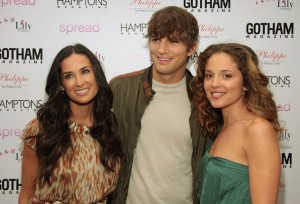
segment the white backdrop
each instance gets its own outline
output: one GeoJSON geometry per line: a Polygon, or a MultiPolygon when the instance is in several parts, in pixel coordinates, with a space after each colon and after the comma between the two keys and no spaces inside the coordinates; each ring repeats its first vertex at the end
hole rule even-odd
{"type": "Polygon", "coordinates": [[[0,203],[16,203],[21,186],[21,169],[22,153],[19,148],[21,143],[19,137],[24,127],[35,115],[36,106],[40,105],[45,99],[44,89],[46,77],[51,63],[57,53],[62,47],[79,42],[91,49],[102,63],[108,80],[117,75],[145,68],[151,64],[147,46],[147,40],[143,37],[147,29],[147,23],[154,12],[162,7],[173,5],[185,8],[197,18],[200,30],[200,41],[199,48],[189,64],[189,69],[194,73],[195,61],[200,52],[212,43],[225,42],[236,42],[245,44],[253,48],[260,58],[262,71],[270,78],[270,87],[274,94],[280,118],[286,129],[282,134],[280,140],[282,159],[282,170],[279,199],[278,203],[290,204],[299,203],[300,198],[299,189],[300,180],[299,167],[300,140],[298,136],[300,129],[298,124],[300,112],[299,107],[300,98],[299,93],[299,55],[295,49],[299,46],[298,27],[300,20],[300,8],[296,0],[194,0],[62,0],[43,1],[39,0],[0,0],[0,151],[0,203]]]}

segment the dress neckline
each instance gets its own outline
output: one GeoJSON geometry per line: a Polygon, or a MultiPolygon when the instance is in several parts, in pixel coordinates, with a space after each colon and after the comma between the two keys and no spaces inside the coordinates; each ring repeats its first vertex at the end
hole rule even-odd
{"type": "Polygon", "coordinates": [[[208,159],[213,159],[226,162],[239,166],[242,166],[248,168],[248,165],[246,165],[236,162],[233,161],[225,158],[223,157],[219,157],[213,156],[209,154],[209,150],[211,149],[213,142],[213,140],[211,140],[206,152],[206,153],[208,157],[208,159]]]}
{"type": "Polygon", "coordinates": [[[79,123],[70,119],[68,119],[69,126],[72,126],[73,124],[77,126],[84,127],[90,129],[91,127],[92,126],[87,126],[79,123]]]}

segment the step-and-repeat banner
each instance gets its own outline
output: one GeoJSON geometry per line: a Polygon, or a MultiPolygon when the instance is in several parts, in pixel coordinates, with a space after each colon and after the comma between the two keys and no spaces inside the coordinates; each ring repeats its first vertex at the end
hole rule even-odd
{"type": "Polygon", "coordinates": [[[53,0],[49,1],[37,0],[0,0],[0,151],[0,203],[17,203],[18,196],[21,188],[21,173],[22,151],[20,147],[21,142],[19,138],[25,125],[36,116],[36,108],[44,102],[46,97],[44,92],[46,77],[52,61],[59,50],[65,46],[76,43],[81,43],[87,46],[97,57],[103,65],[108,80],[117,75],[145,68],[151,64],[145,35],[147,30],[147,23],[154,12],[166,6],[173,5],[181,7],[192,13],[198,19],[200,34],[198,51],[191,57],[189,68],[195,75],[195,62],[200,53],[210,44],[222,42],[236,42],[246,44],[255,50],[261,62],[261,68],[268,77],[278,108],[280,119],[285,128],[280,137],[281,159],[282,168],[279,198],[278,203],[290,204],[299,203],[300,173],[300,136],[299,116],[300,92],[300,65],[299,60],[300,6],[298,0],[149,0],[53,0]]]}

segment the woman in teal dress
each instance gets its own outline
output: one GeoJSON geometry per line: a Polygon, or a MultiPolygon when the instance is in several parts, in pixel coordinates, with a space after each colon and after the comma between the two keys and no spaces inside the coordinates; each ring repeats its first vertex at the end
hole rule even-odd
{"type": "Polygon", "coordinates": [[[211,45],[200,54],[197,64],[197,75],[192,82],[191,86],[199,103],[199,108],[202,112],[205,125],[210,135],[215,138],[208,147],[200,164],[199,173],[199,198],[201,204],[231,204],[254,203],[273,204],[277,203],[280,179],[280,151],[277,136],[282,130],[279,124],[276,106],[272,94],[268,88],[268,79],[259,69],[259,61],[257,56],[253,50],[247,46],[235,43],[228,43],[211,45]]]}

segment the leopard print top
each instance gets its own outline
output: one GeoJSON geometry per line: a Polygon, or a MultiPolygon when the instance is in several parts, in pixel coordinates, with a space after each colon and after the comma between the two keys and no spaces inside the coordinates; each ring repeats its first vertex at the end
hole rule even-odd
{"type": "MultiPolygon", "coordinates": [[[[70,127],[72,145],[58,161],[52,177],[50,179],[50,185],[36,186],[35,196],[40,200],[50,202],[58,201],[64,203],[92,203],[101,202],[105,203],[105,199],[108,194],[115,190],[120,170],[120,161],[117,162],[115,173],[106,171],[100,161],[99,156],[100,146],[98,142],[91,137],[89,128],[72,121],[69,121],[69,129],[70,127]]],[[[22,139],[34,150],[36,146],[36,137],[25,139],[29,136],[34,136],[38,134],[40,125],[37,119],[34,119],[29,122],[23,131],[21,138],[22,139]]]]}

